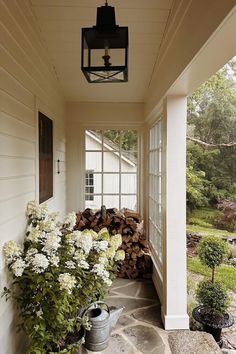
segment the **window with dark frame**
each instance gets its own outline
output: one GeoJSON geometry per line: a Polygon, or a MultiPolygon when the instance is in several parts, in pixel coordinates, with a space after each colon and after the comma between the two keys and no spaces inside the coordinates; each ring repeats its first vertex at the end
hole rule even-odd
{"type": "Polygon", "coordinates": [[[86,171],[85,186],[85,200],[88,201],[93,201],[94,199],[94,175],[93,171],[86,171]]]}
{"type": "Polygon", "coordinates": [[[47,117],[43,113],[39,112],[38,115],[38,125],[39,147],[39,203],[43,203],[45,201],[49,199],[53,196],[53,124],[52,120],[47,117]]]}

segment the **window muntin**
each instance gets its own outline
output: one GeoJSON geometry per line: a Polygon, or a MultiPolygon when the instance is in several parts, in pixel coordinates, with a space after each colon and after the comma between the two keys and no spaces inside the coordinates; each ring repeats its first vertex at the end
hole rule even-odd
{"type": "Polygon", "coordinates": [[[107,207],[114,207],[118,208],[125,207],[132,209],[137,209],[137,185],[138,181],[137,176],[138,138],[138,133],[134,130],[86,130],[85,134],[86,146],[85,156],[86,164],[86,170],[93,170],[94,180],[94,198],[92,203],[87,198],[88,192],[85,188],[85,201],[86,207],[96,208],[100,208],[103,203],[107,207]]]}
{"type": "Polygon", "coordinates": [[[162,125],[160,120],[156,125],[151,128],[149,132],[149,237],[152,248],[160,263],[162,264],[162,207],[161,203],[162,191],[161,192],[162,184],[162,171],[161,167],[162,151],[162,125]]]}
{"type": "Polygon", "coordinates": [[[85,182],[85,200],[88,201],[93,201],[94,199],[94,171],[86,171],[85,182]]]}
{"type": "Polygon", "coordinates": [[[53,124],[52,120],[47,117],[43,113],[39,112],[38,115],[38,129],[39,163],[39,203],[43,203],[45,201],[49,199],[53,196],[53,124]]]}

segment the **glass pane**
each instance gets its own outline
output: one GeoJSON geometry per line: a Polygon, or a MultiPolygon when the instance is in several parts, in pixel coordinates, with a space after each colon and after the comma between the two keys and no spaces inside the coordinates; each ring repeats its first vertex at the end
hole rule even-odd
{"type": "Polygon", "coordinates": [[[104,134],[104,151],[110,151],[111,149],[114,150],[119,151],[120,147],[120,131],[116,130],[105,130],[103,134],[104,134]]]}
{"type": "Polygon", "coordinates": [[[122,174],[121,179],[121,193],[126,193],[135,194],[137,190],[137,175],[135,174],[122,174]]]}
{"type": "Polygon", "coordinates": [[[101,193],[102,192],[101,189],[101,178],[102,178],[100,174],[94,174],[94,193],[97,194],[101,193]]]}
{"type": "Polygon", "coordinates": [[[104,166],[103,171],[106,172],[119,172],[119,153],[111,152],[104,152],[104,166]]]}
{"type": "Polygon", "coordinates": [[[103,193],[119,193],[119,174],[104,174],[103,177],[103,193]]]}
{"type": "Polygon", "coordinates": [[[102,153],[100,152],[86,152],[86,170],[93,170],[95,172],[101,172],[102,162],[102,153]]]}
{"type": "Polygon", "coordinates": [[[122,195],[121,198],[121,208],[128,208],[132,210],[136,210],[137,208],[137,204],[136,195],[128,196],[126,196],[122,195]]]}
{"type": "Polygon", "coordinates": [[[119,196],[110,195],[108,196],[104,195],[103,198],[103,203],[106,207],[107,208],[119,208],[119,196]]]}
{"type": "Polygon", "coordinates": [[[136,154],[135,152],[129,153],[126,152],[121,154],[121,171],[124,172],[132,172],[136,173],[137,171],[137,159],[136,154]]]}
{"type": "Polygon", "coordinates": [[[86,197],[85,195],[85,199],[89,199],[91,196],[91,200],[85,200],[85,206],[86,208],[97,209],[101,208],[101,196],[92,196],[87,195],[86,197]]]}
{"type": "Polygon", "coordinates": [[[123,130],[125,131],[121,131],[121,149],[125,151],[137,151],[138,149],[138,134],[136,130],[123,130]]]}
{"type": "Polygon", "coordinates": [[[85,138],[86,150],[102,150],[102,132],[98,130],[86,130],[85,138]]]}

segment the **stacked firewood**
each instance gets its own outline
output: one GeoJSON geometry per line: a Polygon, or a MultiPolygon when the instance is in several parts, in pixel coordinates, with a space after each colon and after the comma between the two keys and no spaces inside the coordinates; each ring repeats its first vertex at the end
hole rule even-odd
{"type": "Polygon", "coordinates": [[[88,229],[92,229],[98,233],[102,228],[106,227],[111,235],[121,234],[123,242],[121,247],[125,252],[125,260],[120,267],[119,277],[134,279],[140,277],[150,277],[152,264],[148,248],[148,242],[144,233],[143,221],[139,213],[125,208],[121,210],[114,208],[106,209],[104,205],[100,210],[94,210],[87,208],[85,211],[77,213],[77,220],[76,229],[81,230],[88,229]]]}

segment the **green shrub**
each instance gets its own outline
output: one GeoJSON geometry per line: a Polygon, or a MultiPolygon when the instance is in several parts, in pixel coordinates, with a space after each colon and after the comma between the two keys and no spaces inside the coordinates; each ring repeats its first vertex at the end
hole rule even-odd
{"type": "Polygon", "coordinates": [[[226,242],[219,238],[214,236],[209,236],[202,238],[202,239],[199,243],[197,250],[200,260],[203,264],[207,266],[213,270],[215,269],[215,267],[220,265],[226,257],[228,253],[228,245],[226,242]]]}
{"type": "Polygon", "coordinates": [[[230,298],[227,294],[227,290],[226,289],[221,283],[217,282],[213,283],[212,281],[209,280],[205,281],[199,282],[196,293],[196,297],[199,302],[204,308],[208,314],[215,315],[220,315],[224,314],[227,310],[229,306],[230,302],[230,298]]]}

